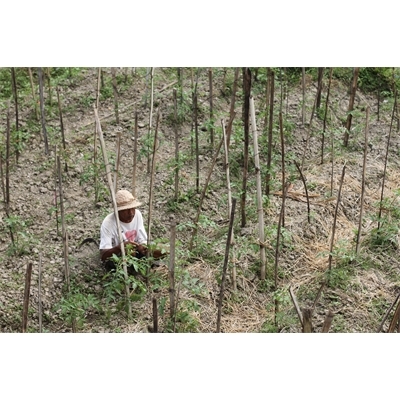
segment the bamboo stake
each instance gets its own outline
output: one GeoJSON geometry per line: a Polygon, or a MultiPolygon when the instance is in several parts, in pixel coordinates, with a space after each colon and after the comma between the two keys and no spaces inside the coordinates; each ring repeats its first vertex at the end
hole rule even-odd
{"type": "Polygon", "coordinates": [[[153,318],[153,333],[158,333],[158,316],[157,303],[157,299],[155,298],[152,299],[153,318]]]}
{"type": "Polygon", "coordinates": [[[57,197],[58,177],[58,163],[57,152],[57,148],[56,145],[54,149],[55,155],[54,162],[55,160],[54,169],[54,203],[55,207],[56,219],[57,237],[58,236],[60,235],[59,231],[58,212],[58,201],[57,197]]]}
{"type": "Polygon", "coordinates": [[[68,291],[70,291],[70,278],[69,274],[68,255],[68,241],[67,232],[65,224],[64,203],[63,191],[62,182],[62,178],[60,162],[60,158],[57,154],[57,159],[58,181],[59,188],[60,204],[61,221],[62,229],[62,237],[64,248],[64,261],[65,265],[64,274],[66,280],[68,291]]]}
{"type": "Polygon", "coordinates": [[[30,296],[31,274],[32,276],[32,263],[29,263],[27,267],[25,278],[24,303],[23,301],[23,305],[22,324],[22,333],[26,333],[27,328],[28,316],[29,302],[30,296]]]}
{"type": "Polygon", "coordinates": [[[270,101],[271,93],[270,95],[271,87],[271,70],[268,66],[266,69],[267,80],[266,81],[266,88],[265,109],[264,125],[263,132],[264,130],[266,136],[268,137],[269,114],[270,110],[270,101]]]}
{"type": "Polygon", "coordinates": [[[133,161],[132,182],[132,192],[133,196],[136,196],[136,180],[137,160],[137,155],[138,135],[138,113],[136,110],[135,115],[135,119],[134,138],[134,142],[133,161]]]}
{"type": "MultiPolygon", "coordinates": [[[[199,156],[199,144],[198,123],[198,119],[197,112],[198,108],[197,103],[197,92],[195,91],[193,95],[193,115],[195,134],[195,143],[196,165],[196,193],[199,193],[200,169],[199,156]]],[[[196,87],[197,89],[197,85],[196,83],[196,87]]]]}
{"type": "MultiPolygon", "coordinates": [[[[284,217],[285,209],[285,204],[287,193],[289,186],[289,181],[285,185],[284,189],[281,210],[277,230],[277,239],[275,251],[275,255],[274,276],[274,290],[276,294],[278,287],[278,267],[279,253],[280,239],[282,222],[284,217]]],[[[277,296],[275,296],[275,324],[277,327],[277,316],[279,309],[279,301],[277,296]]],[[[303,316],[303,324],[304,322],[304,318],[303,316]]]]}
{"type": "Polygon", "coordinates": [[[6,192],[4,180],[3,165],[3,161],[2,152],[0,152],[0,176],[1,186],[3,197],[3,201],[5,205],[6,209],[7,207],[6,196],[6,192]]]}
{"type": "Polygon", "coordinates": [[[384,191],[386,178],[386,174],[388,159],[391,136],[393,124],[395,113],[395,111],[397,107],[397,91],[395,91],[395,96],[392,114],[390,126],[387,143],[386,150],[384,167],[381,190],[380,203],[380,204],[378,216],[378,230],[380,229],[383,204],[382,205],[384,195],[384,191]]]}
{"type": "MultiPolygon", "coordinates": [[[[93,147],[93,168],[95,172],[94,175],[95,198],[95,203],[96,201],[96,204],[99,199],[99,193],[98,176],[97,153],[97,140],[96,123],[94,124],[93,147]]],[[[102,71],[101,67],[99,68],[98,69],[97,81],[96,102],[96,107],[97,111],[99,109],[100,93],[101,87],[102,71]]]]}
{"type": "Polygon", "coordinates": [[[118,126],[120,122],[119,118],[118,101],[118,94],[115,69],[114,67],[111,67],[112,82],[114,98],[114,109],[116,121],[116,123],[118,126]]]}
{"type": "Polygon", "coordinates": [[[312,316],[311,309],[307,308],[303,308],[305,309],[302,309],[303,321],[303,333],[312,333],[313,329],[312,324],[312,316]]]}
{"type": "Polygon", "coordinates": [[[47,67],[45,70],[45,74],[47,78],[48,86],[48,92],[49,104],[51,108],[52,106],[52,93],[51,80],[50,67],[47,67]]]}
{"type": "Polygon", "coordinates": [[[152,67],[150,72],[151,76],[150,75],[151,83],[151,96],[150,105],[149,126],[148,135],[147,146],[148,157],[147,168],[147,172],[150,173],[150,141],[152,126],[153,109],[154,103],[154,67],[152,67]]]}
{"type": "Polygon", "coordinates": [[[303,315],[301,311],[295,295],[291,286],[289,288],[289,292],[293,303],[297,314],[300,321],[302,328],[303,326],[303,315]]]}
{"type": "Polygon", "coordinates": [[[44,104],[43,85],[43,81],[42,68],[39,67],[38,70],[39,83],[40,103],[41,124],[42,128],[42,133],[44,138],[45,146],[45,153],[47,156],[49,152],[48,145],[47,132],[45,124],[45,111],[44,104]]]}
{"type": "Polygon", "coordinates": [[[174,106],[174,122],[175,144],[175,156],[174,187],[174,199],[176,203],[178,201],[179,193],[179,143],[178,124],[177,101],[177,94],[176,89],[173,90],[174,106]]]}
{"type": "Polygon", "coordinates": [[[247,184],[248,171],[249,159],[249,113],[251,90],[251,70],[247,67],[243,67],[243,83],[244,101],[243,114],[244,134],[243,167],[242,191],[241,196],[241,226],[242,228],[246,226],[246,212],[245,208],[246,206],[247,184]]]}
{"type": "Polygon", "coordinates": [[[275,79],[274,77],[274,73],[271,69],[270,80],[271,78],[270,89],[270,104],[269,117],[268,138],[267,161],[266,184],[266,188],[265,192],[266,196],[269,196],[270,192],[271,169],[272,159],[272,155],[273,123],[274,101],[274,88],[275,84],[274,83],[275,79]]]}
{"type": "Polygon", "coordinates": [[[360,249],[360,241],[362,226],[363,214],[364,208],[365,186],[366,163],[367,158],[368,144],[369,121],[369,106],[366,109],[366,118],[365,137],[364,150],[363,167],[362,178],[361,191],[360,208],[360,212],[359,223],[356,241],[356,253],[358,256],[360,249]]]}
{"type": "Polygon", "coordinates": [[[251,121],[253,137],[254,153],[256,175],[257,187],[257,202],[258,222],[258,226],[260,249],[261,266],[260,275],[260,279],[264,281],[266,274],[266,256],[264,243],[265,239],[264,230],[264,221],[263,204],[262,195],[261,172],[259,156],[258,137],[256,122],[254,102],[254,99],[251,95],[250,100],[250,105],[251,121]]]}
{"type": "MultiPolygon", "coordinates": [[[[14,100],[15,108],[15,112],[16,126],[15,124],[16,131],[19,131],[19,123],[18,102],[18,96],[17,89],[16,76],[15,69],[13,66],[11,69],[11,75],[12,89],[14,100]]],[[[18,146],[16,148],[16,163],[18,164],[19,157],[19,153],[18,146]]],[[[19,139],[17,134],[17,140],[19,143],[19,139]]]]}
{"type": "Polygon", "coordinates": [[[240,68],[236,67],[238,68],[235,68],[235,72],[233,85],[231,98],[230,107],[230,118],[226,131],[228,147],[228,151],[229,151],[231,135],[233,119],[234,119],[235,113],[234,109],[235,107],[236,94],[237,90],[237,85],[239,76],[240,68]]]}
{"type": "Polygon", "coordinates": [[[310,217],[310,204],[308,192],[306,181],[299,165],[296,161],[294,161],[297,169],[300,175],[305,190],[307,202],[307,211],[308,223],[310,223],[311,222],[310,217]]]}
{"type": "Polygon", "coordinates": [[[218,306],[217,327],[216,332],[220,334],[220,328],[222,308],[222,304],[224,293],[226,277],[227,266],[228,262],[230,245],[233,229],[233,225],[236,203],[236,198],[232,198],[232,207],[231,211],[229,228],[226,245],[224,262],[221,282],[219,299],[218,306]]]}
{"type": "Polygon", "coordinates": [[[8,103],[7,116],[7,121],[6,142],[6,175],[5,182],[6,204],[6,208],[8,211],[10,200],[10,193],[9,182],[10,160],[10,140],[11,142],[10,135],[10,108],[8,103]]]}
{"type": "MultiPolygon", "coordinates": [[[[60,87],[56,86],[57,97],[59,113],[60,123],[61,133],[63,148],[64,154],[66,150],[65,134],[64,127],[62,110],[60,97],[59,92],[59,88],[60,87]]],[[[67,173],[68,172],[68,168],[66,160],[65,161],[64,171],[67,173]]],[[[65,158],[65,153],[64,156],[65,158]]]]}
{"type": "Polygon", "coordinates": [[[175,252],[176,230],[176,221],[172,221],[170,229],[170,257],[168,274],[169,280],[169,287],[170,309],[170,318],[173,318],[175,309],[175,252]]]}
{"type": "Polygon", "coordinates": [[[150,250],[151,236],[151,231],[152,213],[153,205],[154,191],[155,169],[156,158],[157,140],[158,128],[160,115],[160,111],[158,108],[157,112],[155,132],[154,136],[153,149],[153,153],[151,169],[151,173],[149,193],[149,200],[148,223],[148,241],[147,243],[150,250]]]}
{"type": "Polygon", "coordinates": [[[322,138],[321,153],[321,164],[323,164],[324,160],[324,145],[325,139],[326,125],[328,109],[328,104],[329,100],[330,90],[332,78],[333,68],[330,68],[329,80],[328,84],[326,101],[325,102],[325,108],[323,126],[322,138]]]}
{"type": "MultiPolygon", "coordinates": [[[[280,111],[279,114],[279,126],[280,130],[281,150],[281,160],[282,180],[282,191],[284,190],[284,186],[286,181],[285,168],[285,152],[284,139],[283,124],[282,115],[282,111],[280,111]]],[[[283,228],[285,226],[285,222],[284,215],[283,216],[282,224],[283,228]]]]}
{"type": "Polygon", "coordinates": [[[355,95],[356,97],[357,84],[358,76],[360,68],[356,67],[355,69],[354,67],[353,79],[351,89],[351,93],[349,101],[348,112],[345,128],[344,142],[344,146],[346,147],[348,146],[349,134],[351,128],[352,118],[352,112],[354,107],[355,95]]]}
{"type": "Polygon", "coordinates": [[[302,67],[302,104],[302,124],[304,128],[305,126],[305,67],[302,67]]]}
{"type": "Polygon", "coordinates": [[[117,225],[117,229],[119,234],[119,242],[121,246],[121,252],[123,263],[122,262],[125,279],[125,293],[128,306],[128,318],[130,319],[132,315],[131,304],[129,300],[129,285],[127,281],[128,276],[126,263],[125,260],[125,249],[121,229],[116,200],[115,195],[110,168],[109,166],[107,153],[100,122],[98,115],[97,109],[95,107],[94,109],[96,124],[96,129],[98,133],[102,150],[106,171],[109,187],[111,193],[114,212],[115,217],[117,225]]]}
{"type": "Polygon", "coordinates": [[[42,255],[40,252],[39,257],[38,277],[38,304],[39,324],[39,332],[42,333],[42,309],[41,290],[42,268],[42,255]]]}
{"type": "Polygon", "coordinates": [[[325,68],[321,67],[319,68],[318,69],[317,87],[316,102],[316,109],[318,109],[320,108],[321,100],[321,96],[323,85],[323,77],[324,69],[325,68]]]}
{"type": "Polygon", "coordinates": [[[28,70],[32,95],[33,100],[35,109],[35,113],[37,121],[40,122],[40,120],[38,106],[35,91],[34,87],[32,71],[30,67],[28,67],[28,70]]]}
{"type": "Polygon", "coordinates": [[[116,161],[114,173],[114,189],[115,193],[117,191],[118,183],[118,176],[119,172],[120,160],[121,150],[120,152],[121,146],[121,133],[119,130],[117,134],[116,153],[116,161]]]}
{"type": "Polygon", "coordinates": [[[330,276],[332,260],[332,254],[334,243],[334,238],[335,234],[337,217],[341,196],[341,192],[345,174],[346,165],[344,165],[342,171],[342,172],[339,189],[335,208],[333,224],[332,231],[332,235],[331,239],[329,255],[328,262],[328,270],[329,274],[328,279],[328,286],[329,284],[330,276]]]}
{"type": "MultiPolygon", "coordinates": [[[[224,120],[222,119],[221,121],[223,133],[224,146],[225,154],[225,170],[227,182],[228,196],[228,219],[231,213],[232,201],[231,186],[230,179],[229,160],[228,147],[226,133],[224,120]]],[[[236,266],[237,265],[233,264],[232,269],[232,282],[234,291],[238,290],[237,289],[236,270],[236,266]]],[[[233,233],[232,231],[231,244],[232,246],[233,244],[233,233]]]]}
{"type": "Polygon", "coordinates": [[[213,149],[214,145],[214,132],[213,117],[214,119],[213,110],[213,71],[211,66],[208,71],[209,81],[209,86],[210,100],[209,98],[210,106],[210,139],[211,149],[213,149]]]}

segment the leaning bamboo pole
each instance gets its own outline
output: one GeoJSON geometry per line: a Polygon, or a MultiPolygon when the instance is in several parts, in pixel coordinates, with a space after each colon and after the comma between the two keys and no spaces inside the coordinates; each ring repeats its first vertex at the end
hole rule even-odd
{"type": "Polygon", "coordinates": [[[234,197],[232,200],[232,206],[228,233],[226,245],[224,261],[222,272],[222,275],[220,289],[218,304],[217,327],[215,332],[220,333],[221,318],[222,310],[222,303],[224,295],[226,276],[227,267],[229,256],[229,252],[233,227],[234,217],[236,204],[236,200],[234,197]]]}
{"type": "Polygon", "coordinates": [[[358,256],[360,249],[360,241],[362,226],[363,214],[364,208],[365,186],[366,165],[368,146],[369,119],[369,106],[366,109],[366,117],[365,136],[363,165],[362,178],[361,191],[360,208],[360,212],[358,229],[356,241],[356,253],[358,256]]]}
{"type": "Polygon", "coordinates": [[[256,123],[254,101],[254,99],[251,95],[250,100],[250,107],[251,121],[253,137],[254,152],[255,164],[255,168],[257,176],[257,200],[258,222],[258,226],[260,249],[261,266],[260,275],[260,279],[264,281],[266,274],[266,256],[264,242],[265,238],[264,231],[264,219],[263,206],[262,193],[261,172],[259,156],[258,137],[256,123]]]}
{"type": "Polygon", "coordinates": [[[125,293],[128,306],[128,318],[131,319],[132,313],[131,304],[129,300],[130,294],[129,289],[129,285],[127,282],[128,275],[126,262],[125,261],[125,248],[121,230],[120,222],[118,212],[117,204],[115,196],[114,187],[110,168],[105,144],[102,131],[97,109],[95,107],[94,109],[96,125],[96,128],[99,138],[102,150],[107,177],[109,187],[112,198],[113,205],[115,218],[117,224],[117,228],[119,236],[119,241],[121,249],[121,253],[123,262],[122,264],[125,277],[125,293]]]}

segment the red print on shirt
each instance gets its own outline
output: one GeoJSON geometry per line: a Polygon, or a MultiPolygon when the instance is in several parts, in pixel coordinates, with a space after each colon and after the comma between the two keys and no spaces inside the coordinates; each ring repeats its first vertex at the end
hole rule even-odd
{"type": "Polygon", "coordinates": [[[137,235],[137,231],[135,230],[131,230],[133,231],[127,231],[126,233],[126,237],[128,241],[132,243],[133,241],[134,243],[137,235]]]}

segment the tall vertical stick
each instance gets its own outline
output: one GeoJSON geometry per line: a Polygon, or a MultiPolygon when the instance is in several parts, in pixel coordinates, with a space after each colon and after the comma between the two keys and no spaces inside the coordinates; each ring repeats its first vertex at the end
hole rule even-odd
{"type": "Polygon", "coordinates": [[[241,226],[242,228],[246,226],[246,213],[245,206],[246,208],[247,185],[248,168],[249,152],[249,111],[251,91],[251,73],[250,68],[244,66],[243,71],[243,89],[244,95],[243,118],[244,130],[243,171],[242,187],[241,202],[241,226]]]}
{"type": "Polygon", "coordinates": [[[40,122],[39,112],[38,107],[36,96],[36,92],[34,87],[32,71],[30,67],[28,67],[28,71],[30,82],[31,89],[32,93],[33,102],[34,102],[35,113],[37,121],[40,122]]]}
{"type": "Polygon", "coordinates": [[[356,67],[355,69],[354,67],[353,79],[351,88],[351,92],[349,101],[348,112],[345,129],[344,142],[344,146],[347,147],[349,138],[349,133],[351,128],[352,118],[352,113],[351,113],[353,110],[357,87],[358,76],[360,68],[356,67]]]}
{"type": "Polygon", "coordinates": [[[41,290],[42,270],[42,255],[40,252],[39,257],[38,277],[38,305],[39,325],[39,332],[42,333],[42,309],[41,290]]]}
{"type": "Polygon", "coordinates": [[[236,204],[236,198],[232,198],[232,206],[230,218],[229,228],[226,245],[224,263],[223,267],[221,283],[220,290],[218,305],[217,326],[216,331],[218,333],[220,332],[220,328],[222,308],[222,304],[224,293],[226,277],[227,266],[229,257],[229,252],[233,228],[234,217],[236,204]]]}
{"type": "Polygon", "coordinates": [[[108,158],[105,144],[101,127],[100,121],[96,107],[94,110],[96,123],[96,129],[98,133],[103,155],[109,187],[111,193],[115,219],[117,224],[117,228],[119,236],[119,240],[121,247],[121,253],[123,261],[123,269],[125,277],[125,291],[126,299],[128,306],[128,318],[130,319],[132,315],[131,304],[129,299],[130,295],[129,290],[129,285],[127,282],[128,275],[127,270],[125,259],[125,249],[121,229],[114,189],[108,158]]]}
{"type": "Polygon", "coordinates": [[[115,193],[117,191],[118,183],[118,177],[120,161],[120,157],[121,141],[121,133],[119,130],[117,135],[116,152],[116,161],[114,173],[114,189],[115,193]]]}
{"type": "Polygon", "coordinates": [[[47,132],[45,124],[45,111],[44,104],[43,83],[43,79],[42,68],[39,67],[38,70],[39,85],[40,101],[40,109],[41,119],[42,133],[44,138],[45,146],[45,153],[47,156],[49,152],[48,145],[47,132]]]}
{"type": "MultiPolygon", "coordinates": [[[[279,115],[279,125],[280,131],[281,151],[281,159],[282,179],[282,192],[284,191],[285,181],[286,183],[285,166],[285,155],[284,136],[283,127],[282,112],[280,112],[279,115]]],[[[282,224],[283,228],[285,226],[285,222],[284,215],[283,216],[282,224]]]]}
{"type": "Polygon", "coordinates": [[[133,161],[132,182],[132,192],[133,196],[136,196],[136,181],[137,161],[137,155],[138,135],[138,113],[139,112],[135,111],[135,117],[134,138],[134,142],[133,161]]]}
{"type": "Polygon", "coordinates": [[[154,101],[154,67],[151,67],[151,77],[150,75],[151,81],[151,97],[150,106],[149,125],[148,134],[147,147],[148,157],[147,168],[147,172],[150,173],[150,141],[152,126],[153,109],[154,101]]]}
{"type": "Polygon", "coordinates": [[[365,186],[366,163],[368,146],[369,119],[369,106],[366,109],[366,123],[365,132],[364,155],[363,163],[362,182],[361,191],[360,208],[360,212],[359,223],[356,242],[356,254],[359,255],[360,245],[360,241],[362,226],[363,214],[364,208],[365,186]]]}
{"type": "Polygon", "coordinates": [[[328,262],[328,272],[329,274],[328,279],[328,283],[329,285],[330,276],[332,261],[332,254],[333,250],[335,233],[336,227],[336,223],[338,211],[339,206],[341,197],[341,192],[345,174],[346,165],[344,165],[343,168],[341,178],[337,199],[334,215],[334,218],[332,230],[332,235],[331,239],[329,255],[328,262]]]}
{"type": "Polygon", "coordinates": [[[170,229],[170,257],[168,274],[169,280],[169,287],[170,309],[170,318],[173,318],[175,309],[175,251],[176,229],[176,221],[172,221],[170,229]]]}
{"type": "Polygon", "coordinates": [[[322,138],[321,151],[321,164],[325,163],[324,162],[324,150],[325,138],[326,126],[328,111],[328,106],[330,91],[331,84],[332,78],[333,69],[331,66],[330,70],[328,86],[327,91],[327,95],[325,103],[325,108],[323,126],[322,138]]]}
{"type": "Polygon", "coordinates": [[[7,115],[7,121],[6,142],[6,168],[5,175],[6,173],[5,184],[5,192],[6,208],[8,211],[10,200],[9,177],[10,166],[9,168],[10,161],[10,140],[11,142],[10,135],[10,109],[8,104],[7,115]]]}
{"type": "MultiPolygon", "coordinates": [[[[62,110],[60,97],[59,92],[59,88],[60,87],[56,86],[57,97],[58,103],[59,114],[61,133],[63,148],[64,153],[66,150],[65,134],[64,127],[62,110]]],[[[68,168],[66,160],[65,159],[65,164],[64,169],[66,173],[68,172],[68,168]]],[[[65,158],[65,153],[64,156],[65,158]]]]}
{"type": "Polygon", "coordinates": [[[177,203],[178,200],[179,194],[179,145],[178,122],[177,101],[177,94],[176,89],[173,90],[174,104],[174,123],[175,145],[175,155],[174,186],[174,199],[177,203]]]}
{"type": "Polygon", "coordinates": [[[114,105],[115,115],[117,126],[120,122],[119,118],[118,99],[118,92],[116,78],[115,68],[111,66],[112,82],[114,98],[114,105]]]}
{"type": "Polygon", "coordinates": [[[32,263],[29,263],[27,267],[25,279],[24,301],[23,305],[22,324],[22,333],[25,333],[27,328],[28,314],[29,305],[30,291],[31,280],[32,270],[32,263]]]}
{"type": "MultiPolygon", "coordinates": [[[[19,123],[18,102],[18,96],[16,78],[15,68],[13,67],[12,66],[11,71],[12,90],[13,94],[15,107],[15,115],[16,123],[15,128],[18,133],[19,129],[19,123]]],[[[19,150],[17,145],[16,150],[16,162],[18,165],[19,155],[19,150]]],[[[16,136],[17,144],[18,144],[19,140],[19,137],[17,132],[17,137],[16,136]]]]}
{"type": "Polygon", "coordinates": [[[260,249],[261,266],[260,275],[260,279],[264,281],[266,274],[266,256],[264,244],[265,237],[264,236],[264,222],[263,205],[262,196],[261,173],[259,157],[258,136],[256,124],[254,101],[253,96],[250,99],[250,108],[253,139],[254,150],[255,166],[257,177],[257,200],[258,222],[258,226],[260,249]]]}
{"type": "Polygon", "coordinates": [[[235,68],[235,72],[233,85],[231,98],[230,107],[230,119],[226,130],[228,147],[229,152],[231,133],[232,129],[232,125],[235,114],[235,104],[237,88],[238,79],[239,79],[240,68],[236,67],[238,68],[235,68]]]}
{"type": "Polygon", "coordinates": [[[157,110],[156,125],[153,144],[153,153],[151,169],[151,175],[149,193],[149,201],[148,224],[148,246],[151,242],[151,232],[152,212],[154,192],[155,168],[156,157],[157,141],[158,127],[160,115],[160,113],[159,109],[157,110]]]}
{"type": "Polygon", "coordinates": [[[213,72],[211,66],[208,71],[209,81],[210,107],[210,139],[211,149],[213,149],[214,145],[214,132],[213,117],[214,119],[213,112],[213,72]]]}
{"type": "Polygon", "coordinates": [[[305,67],[302,67],[302,124],[304,128],[305,126],[305,107],[306,103],[305,94],[305,85],[306,87],[305,80],[305,67]]]}
{"type": "Polygon", "coordinates": [[[271,168],[272,162],[272,150],[273,128],[273,124],[274,102],[274,83],[275,79],[274,77],[274,73],[271,69],[270,80],[271,80],[270,87],[270,106],[269,115],[268,138],[267,161],[266,185],[266,190],[265,192],[266,196],[269,196],[270,192],[271,168]]]}

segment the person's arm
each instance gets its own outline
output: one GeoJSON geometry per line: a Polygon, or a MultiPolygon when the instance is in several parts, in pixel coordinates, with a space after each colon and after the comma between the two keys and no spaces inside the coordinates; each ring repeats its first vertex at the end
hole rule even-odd
{"type": "MultiPolygon", "coordinates": [[[[121,256],[121,246],[120,244],[118,245],[113,247],[109,249],[102,249],[100,250],[101,260],[104,261],[109,258],[114,254],[118,255],[116,256],[121,256]]],[[[134,242],[124,241],[125,245],[125,251],[126,249],[126,244],[129,244],[134,246],[134,247],[140,254],[145,255],[146,251],[145,247],[141,244],[136,243],[134,242]]]]}

